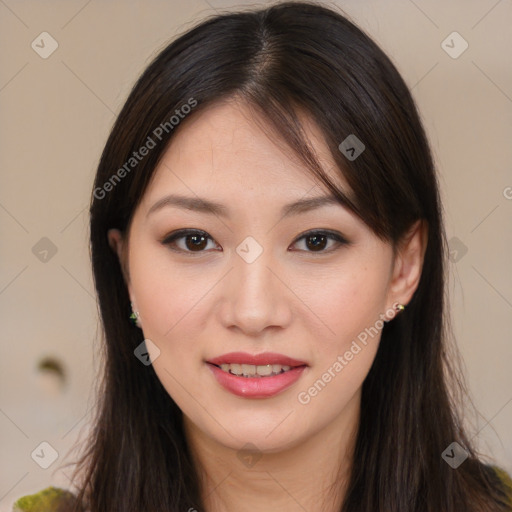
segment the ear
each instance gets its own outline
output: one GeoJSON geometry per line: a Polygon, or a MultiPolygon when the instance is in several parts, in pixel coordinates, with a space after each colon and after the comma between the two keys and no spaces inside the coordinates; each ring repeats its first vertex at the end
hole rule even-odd
{"type": "Polygon", "coordinates": [[[140,328],[142,328],[141,320],[138,311],[137,305],[132,292],[129,275],[127,261],[127,253],[126,255],[127,247],[126,242],[121,231],[117,229],[110,229],[107,234],[108,242],[113,251],[117,254],[130,299],[133,313],[137,314],[136,325],[140,328]]]}
{"type": "Polygon", "coordinates": [[[398,302],[405,305],[410,301],[420,281],[423,265],[425,252],[428,241],[428,228],[427,223],[423,220],[417,220],[411,227],[399,242],[395,250],[395,254],[392,275],[389,288],[388,299],[390,303],[389,307],[398,302]]]}
{"type": "Polygon", "coordinates": [[[129,276],[128,269],[126,263],[126,254],[125,241],[122,232],[118,229],[109,229],[107,234],[108,242],[113,251],[117,254],[120,264],[124,279],[129,288],[129,276]]]}

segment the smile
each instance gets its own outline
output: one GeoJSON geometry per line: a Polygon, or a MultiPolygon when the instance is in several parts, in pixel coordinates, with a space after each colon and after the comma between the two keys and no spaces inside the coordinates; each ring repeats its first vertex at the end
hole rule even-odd
{"type": "Polygon", "coordinates": [[[275,376],[290,370],[292,366],[276,364],[259,365],[245,364],[223,364],[219,365],[215,365],[223,371],[230,374],[249,378],[250,377],[268,377],[275,376]]]}

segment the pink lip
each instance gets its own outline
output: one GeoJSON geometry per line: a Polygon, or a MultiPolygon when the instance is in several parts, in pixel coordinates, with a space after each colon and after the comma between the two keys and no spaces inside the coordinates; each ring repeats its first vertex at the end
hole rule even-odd
{"type": "Polygon", "coordinates": [[[295,367],[300,366],[307,366],[306,362],[297,360],[281,354],[268,352],[255,355],[252,355],[248,353],[238,352],[232,352],[207,360],[207,362],[215,365],[228,364],[243,364],[260,365],[277,364],[295,367]]]}
{"type": "Polygon", "coordinates": [[[218,382],[228,391],[238,396],[249,398],[266,398],[277,394],[289,387],[299,379],[306,367],[307,366],[298,366],[278,375],[263,377],[242,377],[231,374],[210,363],[206,363],[213,373],[218,382]]]}
{"type": "Polygon", "coordinates": [[[241,352],[231,352],[206,361],[209,367],[216,379],[225,389],[238,396],[249,398],[266,398],[277,394],[289,387],[298,380],[308,365],[305,362],[288,357],[281,354],[268,352],[255,355],[241,352]],[[234,375],[219,368],[220,364],[240,364],[263,365],[277,364],[285,366],[291,366],[291,369],[278,375],[262,377],[246,377],[234,375]]]}

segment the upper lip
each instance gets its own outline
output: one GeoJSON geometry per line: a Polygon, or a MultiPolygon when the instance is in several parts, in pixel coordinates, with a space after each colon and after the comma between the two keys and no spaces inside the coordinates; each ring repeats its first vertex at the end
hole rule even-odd
{"type": "Polygon", "coordinates": [[[213,358],[207,360],[207,362],[215,365],[228,364],[238,364],[265,365],[276,364],[284,366],[290,366],[294,367],[301,366],[307,366],[307,363],[278,353],[266,352],[258,354],[252,354],[241,352],[232,352],[213,358]]]}

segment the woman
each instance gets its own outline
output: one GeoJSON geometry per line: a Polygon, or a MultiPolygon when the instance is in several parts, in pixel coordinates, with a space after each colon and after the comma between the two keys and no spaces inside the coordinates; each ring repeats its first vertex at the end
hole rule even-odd
{"type": "Polygon", "coordinates": [[[105,366],[94,430],[76,472],[80,482],[73,510],[160,511],[278,510],[282,511],[512,511],[510,480],[505,473],[480,461],[463,429],[455,398],[463,387],[457,378],[447,346],[444,288],[445,239],[434,167],[426,137],[409,91],[391,61],[360,29],[333,10],[306,3],[285,3],[261,10],[212,17],[178,38],[158,55],[135,85],[110,134],[97,171],[90,212],[92,264],[105,333],[105,366]]]}

